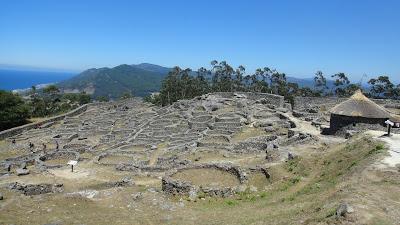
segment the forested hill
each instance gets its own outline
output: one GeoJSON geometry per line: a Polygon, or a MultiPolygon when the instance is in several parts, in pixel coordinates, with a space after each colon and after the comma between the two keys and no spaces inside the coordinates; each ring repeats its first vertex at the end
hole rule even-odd
{"type": "MultiPolygon", "coordinates": [[[[84,91],[96,98],[102,96],[112,98],[118,98],[124,94],[129,93],[135,96],[145,96],[153,92],[157,92],[160,90],[162,81],[172,69],[154,64],[142,63],[143,64],[131,65],[122,64],[113,68],[99,68],[89,69],[70,79],[59,83],[58,86],[65,92],[71,92],[76,93],[84,91]]],[[[287,81],[297,83],[301,87],[314,87],[314,82],[313,78],[301,78],[287,77],[287,81]]],[[[327,84],[329,88],[333,87],[333,81],[328,79],[327,84]]],[[[193,76],[196,76],[196,72],[189,73],[193,76]]]]}
{"type": "Polygon", "coordinates": [[[135,65],[127,65],[125,64],[117,66],[113,68],[109,68],[89,69],[70,79],[59,83],[58,86],[65,92],[81,92],[83,91],[96,97],[103,96],[113,98],[118,98],[124,94],[129,93],[133,94],[135,96],[144,96],[160,90],[161,82],[171,69],[164,67],[146,63],[135,65]]]}

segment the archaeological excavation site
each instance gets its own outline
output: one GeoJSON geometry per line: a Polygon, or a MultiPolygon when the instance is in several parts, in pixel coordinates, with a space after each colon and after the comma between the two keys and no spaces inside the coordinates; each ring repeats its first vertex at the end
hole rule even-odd
{"type": "Polygon", "coordinates": [[[181,100],[171,105],[163,107],[144,102],[137,98],[101,103],[89,103],[71,112],[41,121],[0,132],[0,224],[256,224],[394,224],[400,220],[399,211],[400,189],[399,156],[390,152],[391,145],[399,145],[398,130],[394,129],[392,139],[382,138],[386,131],[385,120],[395,118],[400,112],[400,102],[393,100],[371,100],[358,95],[351,98],[338,98],[296,97],[292,103],[286,102],[283,96],[268,94],[240,92],[209,93],[189,100],[181,100]]]}

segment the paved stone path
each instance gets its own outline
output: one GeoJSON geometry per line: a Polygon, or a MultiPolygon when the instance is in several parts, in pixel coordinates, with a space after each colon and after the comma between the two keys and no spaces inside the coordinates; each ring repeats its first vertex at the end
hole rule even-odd
{"type": "Polygon", "coordinates": [[[384,169],[385,168],[395,167],[398,164],[400,164],[400,134],[393,134],[389,137],[385,136],[386,132],[380,131],[375,131],[369,130],[371,131],[367,131],[367,134],[371,135],[375,138],[379,140],[381,140],[385,142],[389,148],[388,155],[384,158],[382,160],[378,166],[378,168],[384,169]]]}

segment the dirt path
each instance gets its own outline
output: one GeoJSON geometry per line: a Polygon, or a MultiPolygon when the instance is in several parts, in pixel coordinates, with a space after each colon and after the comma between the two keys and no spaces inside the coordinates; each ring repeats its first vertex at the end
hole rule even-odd
{"type": "Polygon", "coordinates": [[[296,131],[310,134],[319,138],[323,141],[327,143],[340,143],[345,141],[345,139],[343,138],[332,135],[322,135],[320,129],[312,125],[311,122],[306,122],[308,121],[301,120],[295,117],[290,113],[284,113],[285,117],[286,115],[290,120],[296,124],[296,128],[292,128],[292,130],[296,131]]]}
{"type": "Polygon", "coordinates": [[[397,165],[395,164],[400,164],[400,134],[393,134],[389,137],[385,136],[386,132],[380,131],[373,131],[372,130],[365,132],[368,134],[372,136],[372,137],[385,142],[389,148],[389,152],[388,150],[389,155],[382,159],[377,166],[382,169],[387,168],[395,167],[397,165]]]}
{"type": "Polygon", "coordinates": [[[315,136],[321,136],[321,133],[319,129],[314,126],[309,122],[301,120],[295,117],[291,114],[287,113],[283,114],[286,116],[296,124],[296,128],[294,128],[291,130],[303,132],[311,134],[315,136]]]}

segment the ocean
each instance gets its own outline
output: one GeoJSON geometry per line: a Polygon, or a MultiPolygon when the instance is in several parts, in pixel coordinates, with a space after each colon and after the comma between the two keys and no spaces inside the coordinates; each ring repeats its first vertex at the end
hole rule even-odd
{"type": "Polygon", "coordinates": [[[34,85],[54,83],[62,81],[72,77],[78,73],[66,72],[55,72],[33,71],[26,71],[16,70],[0,69],[0,90],[7,90],[24,89],[29,88],[34,85]]]}

